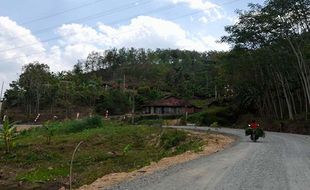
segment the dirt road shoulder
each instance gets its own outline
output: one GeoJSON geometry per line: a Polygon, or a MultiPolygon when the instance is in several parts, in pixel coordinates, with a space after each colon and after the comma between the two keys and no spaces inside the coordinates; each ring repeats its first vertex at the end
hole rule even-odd
{"type": "Polygon", "coordinates": [[[174,165],[179,164],[193,160],[198,158],[202,156],[206,156],[220,151],[228,147],[235,141],[235,137],[228,136],[221,134],[207,134],[202,132],[198,132],[190,131],[191,135],[196,135],[201,137],[205,142],[201,152],[193,152],[189,151],[179,155],[171,157],[163,158],[158,163],[153,162],[148,166],[147,166],[135,171],[127,173],[123,172],[124,173],[114,173],[106,175],[101,178],[97,179],[96,181],[89,185],[85,185],[79,188],[79,190],[95,190],[111,186],[119,183],[125,181],[131,180],[139,176],[144,175],[150,174],[156,171],[162,170],[169,167],[174,165]]]}

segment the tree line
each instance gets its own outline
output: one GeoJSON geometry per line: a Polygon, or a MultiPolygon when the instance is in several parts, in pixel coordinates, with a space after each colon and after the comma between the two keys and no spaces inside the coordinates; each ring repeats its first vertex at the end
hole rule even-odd
{"type": "Polygon", "coordinates": [[[227,66],[232,74],[231,79],[238,90],[238,96],[236,97],[245,108],[251,107],[256,110],[262,115],[277,119],[289,119],[291,120],[303,118],[307,120],[310,100],[310,77],[309,73],[310,41],[310,0],[267,0],[264,5],[250,4],[248,11],[238,11],[239,17],[239,21],[234,25],[225,27],[229,35],[222,38],[222,41],[230,43],[235,47],[224,59],[230,63],[227,66]]]}
{"type": "Polygon", "coordinates": [[[232,49],[227,52],[200,52],[183,50],[161,49],[156,50],[127,48],[117,49],[110,49],[103,52],[91,52],[85,60],[79,60],[72,70],[67,72],[54,73],[50,71],[47,65],[37,62],[31,63],[23,67],[23,71],[18,80],[12,82],[5,95],[5,104],[7,108],[17,107],[22,109],[29,114],[38,113],[42,110],[48,110],[52,112],[56,108],[64,108],[68,113],[73,106],[89,107],[97,112],[101,113],[108,109],[114,114],[121,114],[139,109],[148,102],[170,95],[174,95],[186,99],[210,99],[231,98],[231,105],[245,112],[249,112],[274,119],[308,119],[308,115],[310,103],[310,70],[309,66],[310,54],[310,0],[267,0],[263,5],[255,4],[250,4],[248,10],[238,10],[238,22],[225,28],[229,35],[222,37],[221,41],[232,44],[232,49]]]}
{"type": "MultiPolygon", "coordinates": [[[[104,113],[107,109],[112,114],[122,114],[133,111],[133,108],[140,109],[148,102],[170,95],[175,95],[182,98],[189,99],[194,97],[203,98],[213,97],[215,85],[220,85],[215,79],[220,68],[207,57],[216,53],[201,53],[193,51],[173,50],[154,50],[136,49],[132,48],[128,49],[123,48],[121,49],[111,49],[104,52],[93,52],[84,60],[79,60],[71,71],[55,73],[50,71],[48,65],[38,62],[34,62],[27,65],[22,68],[22,72],[18,79],[10,84],[10,89],[5,92],[5,106],[8,108],[19,108],[29,115],[37,114],[43,111],[53,113],[60,108],[65,109],[68,116],[75,107],[86,107],[97,113],[104,113]]],[[[220,95],[220,90],[216,93],[220,95]]]]}

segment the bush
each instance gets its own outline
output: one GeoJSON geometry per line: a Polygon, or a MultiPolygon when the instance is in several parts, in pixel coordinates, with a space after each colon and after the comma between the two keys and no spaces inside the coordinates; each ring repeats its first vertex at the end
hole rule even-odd
{"type": "Polygon", "coordinates": [[[195,152],[199,152],[203,150],[203,143],[204,145],[203,141],[192,140],[177,147],[176,152],[177,153],[182,153],[187,151],[188,150],[193,150],[195,152]]]}
{"type": "Polygon", "coordinates": [[[177,115],[144,115],[136,117],[135,118],[135,122],[139,122],[143,120],[168,120],[175,119],[179,119],[183,116],[177,115]]]}
{"type": "Polygon", "coordinates": [[[50,125],[52,125],[55,129],[56,127],[57,132],[62,133],[62,132],[67,133],[75,133],[80,132],[87,129],[98,128],[103,127],[103,121],[101,117],[99,116],[92,116],[94,117],[90,117],[80,120],[73,120],[67,121],[60,123],[56,122],[50,125]]]}
{"type": "Polygon", "coordinates": [[[201,112],[193,114],[188,117],[188,122],[195,123],[198,125],[206,125],[208,126],[212,124],[217,122],[219,125],[224,126],[228,126],[234,124],[237,120],[237,116],[232,108],[228,107],[211,107],[201,112]]]}
{"type": "Polygon", "coordinates": [[[0,142],[4,141],[3,142],[5,146],[5,151],[6,153],[10,153],[11,149],[13,146],[13,139],[14,141],[16,134],[17,136],[16,130],[16,126],[14,126],[14,123],[10,123],[7,117],[6,117],[4,121],[3,126],[4,127],[0,128],[0,142]]]}
{"type": "Polygon", "coordinates": [[[169,130],[162,134],[161,138],[160,139],[161,145],[166,149],[168,149],[177,146],[182,142],[186,140],[186,133],[184,131],[172,130],[174,131],[169,130]]]}
{"type": "Polygon", "coordinates": [[[102,117],[98,116],[92,116],[94,117],[89,117],[85,119],[85,124],[86,124],[88,129],[91,128],[96,128],[101,127],[103,126],[103,122],[102,117]]]}
{"type": "Polygon", "coordinates": [[[221,126],[218,125],[218,122],[215,122],[211,124],[210,127],[216,129],[217,129],[221,126]]]}
{"type": "Polygon", "coordinates": [[[160,119],[156,120],[141,120],[136,123],[136,124],[141,125],[156,126],[162,126],[163,124],[163,120],[158,120],[160,119]]]}

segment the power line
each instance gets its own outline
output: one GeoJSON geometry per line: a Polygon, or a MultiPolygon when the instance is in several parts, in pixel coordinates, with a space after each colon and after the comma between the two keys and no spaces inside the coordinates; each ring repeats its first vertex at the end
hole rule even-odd
{"type": "MultiPolygon", "coordinates": [[[[171,20],[175,20],[186,17],[190,16],[204,12],[204,10],[198,10],[200,11],[195,11],[188,14],[183,15],[173,18],[169,19],[171,20]]],[[[5,59],[0,60],[1,61],[15,59],[24,57],[28,57],[32,55],[42,54],[46,52],[45,50],[36,53],[32,53],[27,55],[5,59]]],[[[71,33],[67,35],[58,37],[52,38],[36,43],[35,44],[40,44],[43,42],[51,41],[54,40],[63,38],[67,36],[70,36],[78,33],[74,32],[76,33],[71,33]]],[[[170,9],[175,7],[167,6],[165,7],[164,7],[147,12],[150,13],[162,11],[170,9]]],[[[130,17],[130,18],[119,20],[115,22],[109,23],[107,24],[113,24],[128,20],[136,17],[139,16],[145,13],[141,13],[136,15],[130,17]]],[[[236,2],[241,0],[234,0],[222,4],[220,5],[224,5],[236,2]]],[[[115,37],[123,33],[132,32],[132,30],[129,30],[124,32],[118,33],[114,35],[115,37]]],[[[26,46],[22,46],[22,47],[13,48],[8,51],[15,49],[26,47],[26,46]]],[[[26,45],[29,46],[35,45],[33,44],[29,45],[26,45]]],[[[2,52],[1,50],[0,52],[2,52]]]]}
{"type": "MultiPolygon", "coordinates": [[[[43,40],[42,41],[29,44],[27,44],[20,46],[12,48],[4,49],[0,50],[0,53],[10,51],[27,47],[39,44],[46,42],[52,41],[66,37],[71,36],[75,34],[77,34],[77,32],[72,32],[74,33],[70,33],[63,36],[59,36],[43,40]]],[[[155,9],[155,10],[142,13],[137,14],[129,18],[123,19],[116,22],[108,23],[109,24],[115,24],[121,22],[126,21],[130,19],[134,18],[141,15],[142,14],[147,13],[151,13],[166,10],[173,8],[175,7],[169,6],[165,6],[167,7],[158,8],[160,9],[155,9]]],[[[95,25],[91,25],[89,26],[93,26],[95,25]]]]}
{"type": "Polygon", "coordinates": [[[234,3],[242,0],[230,0],[232,1],[227,1],[223,3],[219,4],[220,5],[222,6],[234,3]]]}
{"type": "MultiPolygon", "coordinates": [[[[128,5],[132,6],[132,3],[120,7],[113,9],[106,11],[108,12],[103,12],[92,15],[78,19],[72,20],[64,24],[69,24],[69,23],[81,21],[86,20],[90,20],[113,14],[116,12],[113,12],[118,10],[121,11],[124,7],[125,9],[137,7],[136,5],[133,7],[127,7],[128,5]],[[103,14],[101,13],[107,13],[105,14],[101,15],[103,14]]],[[[33,43],[31,44],[27,44],[20,46],[12,48],[4,49],[0,50],[0,54],[2,52],[9,51],[26,47],[34,45],[39,44],[42,42],[47,42],[55,40],[62,38],[63,37],[55,37],[53,38],[47,39],[40,42],[33,43]]],[[[44,33],[42,32],[48,31],[51,29],[61,26],[62,24],[60,25],[58,25],[46,28],[33,32],[33,34],[44,33]]],[[[184,15],[179,18],[176,19],[178,19],[189,16],[194,15],[199,13],[204,12],[204,10],[200,10],[193,13],[187,14],[189,15],[184,15]]],[[[146,1],[140,0],[139,1],[132,2],[135,3],[135,4],[140,2],[143,3],[138,5],[138,6],[150,3],[150,1],[146,1]]],[[[223,6],[223,5],[230,4],[241,0],[233,0],[225,3],[219,4],[223,6]]],[[[87,5],[92,4],[96,2],[103,1],[105,0],[97,0],[97,1],[90,3],[87,5]]],[[[17,39],[16,38],[16,37],[12,38],[7,40],[17,39]]],[[[74,9],[73,7],[72,9],[68,9],[67,11],[74,9]]],[[[70,33],[68,36],[71,35],[70,33]]],[[[80,6],[78,7],[83,7],[81,6],[80,6]]]]}
{"type": "Polygon", "coordinates": [[[87,3],[74,7],[61,11],[56,13],[41,17],[32,19],[21,23],[22,25],[24,24],[28,24],[43,20],[54,17],[60,15],[76,10],[92,5],[105,1],[107,0],[98,0],[91,2],[87,3]]]}
{"type": "MultiPolygon", "coordinates": [[[[205,10],[197,10],[199,11],[195,11],[181,16],[174,18],[168,19],[171,20],[175,20],[186,17],[195,15],[201,13],[205,12],[203,11],[205,10]]],[[[242,0],[230,0],[232,1],[225,2],[221,4],[218,4],[222,6],[234,3],[242,0]]]]}
{"type": "MultiPolygon", "coordinates": [[[[150,13],[148,14],[152,13],[164,11],[174,8],[174,6],[166,6],[154,10],[142,13],[137,14],[130,17],[131,18],[121,19],[113,22],[107,23],[108,25],[115,24],[135,18],[138,16],[142,15],[140,14],[150,13]]],[[[65,37],[74,35],[75,34],[79,34],[76,32],[61,36],[60,36],[52,38],[38,42],[32,44],[28,44],[23,46],[18,46],[20,47],[13,48],[6,50],[0,51],[0,52],[11,51],[17,49],[18,49],[35,45],[40,44],[43,42],[46,42],[55,40],[60,39],[65,37]]],[[[34,53],[33,53],[26,55],[15,57],[10,58],[2,59],[0,61],[6,61],[8,60],[21,58],[25,57],[25,58],[32,55],[36,55],[45,53],[47,51],[43,50],[45,51],[41,51],[34,53]]],[[[133,30],[127,30],[127,31],[116,33],[118,34],[116,34],[112,36],[116,37],[120,34],[131,32],[133,30]]],[[[91,24],[90,26],[92,26],[91,24]]]]}
{"type": "MultiPolygon", "coordinates": [[[[69,24],[74,22],[78,22],[87,21],[102,17],[110,15],[126,10],[150,3],[152,1],[150,0],[138,0],[124,5],[122,6],[111,9],[96,13],[96,14],[89,15],[85,17],[80,18],[71,20],[64,23],[51,26],[41,29],[37,30],[32,32],[32,34],[39,34],[51,31],[53,29],[61,26],[65,24],[69,24]],[[133,5],[135,6],[132,6],[133,5]]],[[[13,37],[8,39],[6,40],[13,40],[19,38],[17,37],[13,37]]],[[[25,35],[19,36],[20,37],[26,36],[29,34],[25,35]]],[[[2,51],[1,49],[0,51],[2,51]]]]}
{"type": "MultiPolygon", "coordinates": [[[[62,25],[71,23],[76,22],[80,22],[84,20],[90,20],[106,16],[110,15],[115,13],[117,13],[112,11],[122,11],[122,8],[126,9],[131,7],[127,7],[127,5],[132,5],[132,3],[131,3],[129,4],[127,4],[124,6],[112,9],[94,14],[95,15],[91,15],[77,19],[74,19],[61,24],[48,27],[34,31],[32,31],[32,34],[39,34],[51,31],[53,29],[62,26],[62,25]]],[[[42,20],[66,13],[66,12],[70,12],[84,7],[104,1],[106,0],[99,0],[89,3],[76,7],[65,10],[51,15],[45,16],[47,17],[42,17],[35,19],[22,23],[20,24],[26,24],[37,21],[42,20]]],[[[232,0],[218,5],[222,5],[221,6],[234,3],[239,1],[241,0],[232,0]]],[[[150,1],[144,2],[140,0],[139,1],[132,2],[134,3],[138,3],[140,2],[143,4],[139,4],[139,6],[142,5],[152,2],[150,1]]],[[[204,12],[204,10],[200,10],[198,11],[197,11],[193,14],[189,14],[192,15],[204,12]]],[[[17,39],[17,37],[13,37],[8,39],[6,40],[12,40],[17,39]]],[[[28,36],[26,35],[21,35],[23,36],[19,36],[19,37],[28,36]]]]}

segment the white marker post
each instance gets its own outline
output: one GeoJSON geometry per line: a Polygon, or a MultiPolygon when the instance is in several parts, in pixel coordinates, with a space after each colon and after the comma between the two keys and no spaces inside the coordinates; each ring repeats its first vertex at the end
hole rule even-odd
{"type": "Polygon", "coordinates": [[[76,120],[78,120],[80,116],[80,115],[79,111],[76,116],[76,120]]]}
{"type": "Polygon", "coordinates": [[[108,119],[109,113],[109,112],[110,111],[106,110],[105,118],[108,119]]]}
{"type": "Polygon", "coordinates": [[[39,113],[34,121],[36,124],[37,121],[40,117],[40,113],[39,113]]]}

